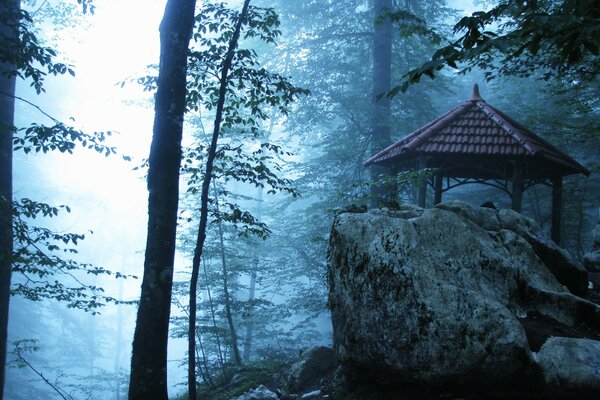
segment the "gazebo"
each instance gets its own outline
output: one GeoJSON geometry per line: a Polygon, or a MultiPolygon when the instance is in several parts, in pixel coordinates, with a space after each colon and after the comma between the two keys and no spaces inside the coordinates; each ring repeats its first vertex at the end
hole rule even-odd
{"type": "Polygon", "coordinates": [[[485,102],[480,96],[478,86],[474,84],[473,93],[470,99],[368,159],[363,165],[377,165],[388,168],[392,176],[401,171],[431,169],[432,173],[419,187],[417,198],[418,206],[425,207],[427,185],[434,189],[434,204],[441,202],[443,193],[455,187],[469,183],[485,184],[501,189],[511,197],[513,210],[521,212],[523,192],[534,185],[543,184],[552,187],[552,218],[551,237],[555,242],[560,243],[560,231],[563,176],[580,173],[590,175],[589,170],[514,120],[485,102]]]}

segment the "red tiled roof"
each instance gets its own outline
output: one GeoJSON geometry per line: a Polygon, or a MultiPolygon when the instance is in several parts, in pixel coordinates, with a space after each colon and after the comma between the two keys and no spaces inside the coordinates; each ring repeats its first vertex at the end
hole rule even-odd
{"type": "Polygon", "coordinates": [[[363,165],[379,164],[387,160],[396,159],[400,160],[405,156],[420,154],[427,154],[480,155],[516,157],[542,156],[552,162],[558,163],[575,173],[580,172],[588,175],[589,171],[574,160],[509,117],[489,105],[479,95],[478,88],[475,84],[472,97],[467,101],[385,149],[367,160],[363,165]]]}

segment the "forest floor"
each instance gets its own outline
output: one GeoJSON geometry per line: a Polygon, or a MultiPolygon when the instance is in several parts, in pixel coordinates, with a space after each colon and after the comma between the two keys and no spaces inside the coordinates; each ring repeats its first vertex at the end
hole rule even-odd
{"type": "MultiPolygon", "coordinates": [[[[353,388],[344,380],[339,368],[323,376],[317,386],[305,388],[301,393],[288,393],[288,381],[291,368],[298,359],[291,357],[286,360],[263,360],[237,367],[230,367],[225,375],[212,377],[213,385],[202,385],[199,389],[199,397],[203,399],[218,400],[233,400],[243,395],[243,399],[253,399],[248,392],[262,385],[274,393],[282,400],[320,399],[341,400],[385,400],[389,399],[420,400],[449,400],[468,399],[472,400],[487,399],[508,399],[519,398],[506,393],[496,396],[489,393],[482,397],[474,394],[458,396],[450,394],[434,393],[425,388],[403,387],[362,384],[353,388]]],[[[553,336],[587,338],[600,341],[600,327],[583,324],[568,326],[543,315],[532,313],[520,320],[527,334],[532,351],[537,352],[548,338],[553,336]]],[[[600,305],[600,288],[589,289],[586,299],[600,305]]],[[[187,396],[181,396],[176,400],[187,400],[187,396]]],[[[530,396],[529,399],[537,399],[530,396]]]]}

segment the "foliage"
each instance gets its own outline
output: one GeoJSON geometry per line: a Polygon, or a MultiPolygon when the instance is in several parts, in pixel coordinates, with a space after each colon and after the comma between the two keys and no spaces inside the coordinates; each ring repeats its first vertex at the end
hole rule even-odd
{"type": "MultiPolygon", "coordinates": [[[[213,171],[213,178],[223,184],[236,182],[261,188],[267,188],[267,193],[274,194],[280,192],[287,193],[294,197],[299,196],[299,192],[292,186],[292,180],[280,176],[284,171],[282,163],[284,157],[292,155],[280,146],[266,141],[255,142],[260,139],[257,134],[247,138],[239,130],[236,134],[231,132],[228,136],[222,139],[224,143],[217,154],[213,171]]],[[[231,200],[225,200],[219,210],[213,206],[209,210],[213,223],[220,221],[236,225],[241,236],[255,235],[262,238],[269,237],[269,228],[246,210],[242,209],[239,203],[235,201],[236,195],[224,187],[220,187],[217,197],[231,200]]],[[[194,148],[185,150],[182,168],[182,174],[187,177],[188,193],[191,197],[199,194],[201,184],[204,178],[203,162],[205,158],[205,150],[206,144],[200,143],[194,148]]],[[[187,217],[188,222],[192,221],[191,217],[187,217]]],[[[215,204],[213,198],[210,203],[215,204]]]]}
{"type": "Polygon", "coordinates": [[[65,400],[88,399],[97,398],[95,394],[109,391],[122,392],[125,385],[122,372],[114,373],[101,370],[94,376],[71,375],[56,367],[56,362],[50,367],[34,357],[43,350],[38,340],[32,339],[22,339],[14,342],[11,353],[13,359],[7,364],[8,368],[17,369],[27,369],[33,378],[28,381],[27,388],[20,387],[18,391],[13,392],[14,388],[10,388],[7,394],[12,392],[20,398],[36,398],[48,395],[48,389],[56,395],[65,400]]]}
{"type": "MultiPolygon", "coordinates": [[[[392,97],[400,91],[406,91],[410,84],[418,82],[424,74],[432,78],[442,69],[447,66],[464,73],[476,67],[486,70],[486,78],[491,79],[500,75],[512,75],[524,77],[535,75],[539,70],[543,71],[542,79],[565,78],[573,80],[590,81],[595,80],[600,72],[598,60],[600,55],[600,5],[595,0],[564,0],[560,1],[544,0],[503,0],[488,11],[480,11],[459,20],[455,25],[453,31],[459,37],[450,39],[448,44],[436,50],[429,61],[405,74],[403,78],[404,82],[389,93],[392,97]]],[[[439,43],[442,36],[428,28],[423,20],[412,20],[413,29],[407,30],[408,34],[426,34],[439,43]]],[[[404,20],[406,15],[397,12],[393,17],[397,20],[404,20]]]]}
{"type": "MultiPolygon", "coordinates": [[[[254,236],[265,238],[271,233],[267,225],[246,208],[249,198],[234,192],[233,186],[264,188],[267,194],[285,193],[295,197],[298,193],[290,179],[279,177],[284,169],[282,163],[290,154],[279,145],[271,142],[264,129],[265,122],[269,121],[272,126],[278,115],[287,115],[291,104],[299,97],[309,92],[291,84],[288,78],[269,71],[262,66],[254,46],[273,44],[280,33],[278,16],[269,8],[250,7],[247,18],[241,24],[241,45],[233,50],[230,70],[226,77],[221,70],[226,64],[239,14],[223,5],[209,3],[204,6],[200,15],[196,17],[197,26],[188,66],[188,110],[198,115],[190,120],[199,128],[196,145],[184,152],[182,175],[187,178],[187,194],[191,210],[186,220],[191,223],[198,214],[198,193],[205,197],[207,174],[216,182],[210,196],[208,212],[213,229],[209,231],[209,243],[201,248],[204,267],[203,279],[208,279],[208,268],[217,277],[204,284],[210,300],[201,305],[207,311],[201,319],[199,328],[202,336],[198,338],[200,350],[198,369],[206,384],[212,384],[214,371],[225,371],[232,368],[228,360],[233,355],[237,363],[240,359],[237,350],[237,336],[235,324],[239,324],[239,315],[244,312],[240,302],[231,294],[241,289],[237,282],[239,276],[252,275],[247,265],[245,271],[243,263],[248,260],[239,250],[240,244],[254,236]],[[212,128],[217,132],[219,111],[218,102],[225,93],[219,142],[213,169],[209,157],[215,143],[215,132],[210,139],[203,127],[217,114],[212,128]]],[[[260,311],[261,305],[269,306],[268,302],[256,298],[244,306],[260,311]]],[[[178,335],[184,335],[184,331],[178,329],[178,335]]],[[[146,84],[151,83],[152,79],[145,79],[146,84]]],[[[190,311],[184,307],[186,315],[190,311]]]]}
{"type": "Polygon", "coordinates": [[[6,76],[16,76],[25,80],[30,79],[32,85],[38,94],[45,91],[43,84],[45,78],[48,74],[57,75],[68,73],[74,76],[75,73],[71,66],[55,61],[57,54],[56,50],[43,46],[30,28],[35,23],[30,13],[22,9],[14,10],[0,6],[0,19],[4,21],[5,30],[0,31],[0,73],[6,76]],[[18,42],[13,42],[16,37],[18,42]]]}
{"type": "Polygon", "coordinates": [[[76,308],[95,313],[107,303],[127,304],[132,302],[125,302],[103,294],[104,290],[100,287],[82,282],[82,275],[113,275],[117,278],[128,279],[136,276],[113,273],[107,269],[80,262],[70,258],[79,253],[75,247],[80,241],[85,239],[85,234],[65,233],[57,233],[45,227],[30,224],[39,217],[53,218],[58,216],[61,210],[70,213],[70,208],[64,205],[55,207],[28,199],[22,199],[13,203],[13,221],[14,241],[13,272],[19,275],[13,280],[12,295],[18,295],[33,301],[40,301],[51,299],[64,302],[69,308],[76,308]]]}
{"type": "MultiPolygon", "coordinates": [[[[14,241],[13,270],[24,279],[11,289],[11,294],[23,296],[29,300],[39,301],[50,298],[65,302],[70,307],[93,312],[107,302],[121,302],[111,297],[103,295],[103,288],[82,283],[76,275],[77,271],[95,275],[112,275],[111,271],[63,257],[67,254],[77,254],[75,247],[86,235],[70,233],[57,233],[42,226],[31,225],[31,221],[38,217],[56,217],[61,209],[70,213],[68,206],[55,207],[28,199],[20,199],[12,202],[14,241]],[[57,279],[53,282],[48,279],[60,277],[72,279],[74,285],[66,285],[57,279]]],[[[37,93],[45,92],[44,82],[47,75],[74,74],[74,70],[65,64],[56,61],[57,51],[42,44],[32,30],[35,23],[33,15],[22,9],[14,10],[1,6],[0,15],[5,21],[5,29],[0,34],[0,73],[30,81],[37,93]],[[18,15],[7,15],[15,11],[18,15]]],[[[54,123],[51,127],[33,122],[29,127],[13,128],[13,151],[22,151],[26,154],[54,151],[71,154],[78,145],[108,156],[116,153],[116,149],[104,143],[112,131],[88,133],[68,125],[47,113],[36,104],[10,93],[0,93],[0,95],[12,97],[33,107],[54,123]]],[[[85,12],[94,12],[92,2],[88,0],[78,0],[85,12]]],[[[115,277],[124,278],[129,277],[116,272],[115,277]]]]}
{"type": "Polygon", "coordinates": [[[62,388],[58,380],[59,378],[53,382],[46,377],[43,372],[39,371],[26,357],[27,354],[37,351],[39,348],[37,344],[37,340],[25,339],[27,340],[21,340],[14,343],[14,347],[12,353],[15,357],[15,360],[10,365],[17,368],[24,368],[26,367],[30,369],[47,385],[64,400],[74,400],[73,396],[62,388]]]}

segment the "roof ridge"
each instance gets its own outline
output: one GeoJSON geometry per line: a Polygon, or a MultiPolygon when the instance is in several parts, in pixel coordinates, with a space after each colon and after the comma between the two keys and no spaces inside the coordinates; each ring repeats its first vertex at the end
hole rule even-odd
{"type": "Polygon", "coordinates": [[[556,146],[544,138],[538,135],[509,116],[498,110],[496,110],[492,107],[488,105],[488,107],[492,108],[497,114],[500,117],[512,126],[516,125],[515,127],[518,134],[527,138],[531,144],[538,149],[532,154],[541,154],[545,157],[554,159],[566,165],[573,166],[582,169],[584,174],[589,175],[589,171],[581,164],[556,147],[556,146]],[[538,143],[531,143],[532,140],[538,143]]]}
{"type": "Polygon", "coordinates": [[[533,155],[541,150],[539,147],[536,149],[528,142],[526,137],[520,133],[521,129],[515,126],[503,115],[489,104],[483,101],[478,101],[476,103],[480,110],[484,113],[501,128],[511,136],[518,143],[523,146],[529,155],[533,155]]]}

